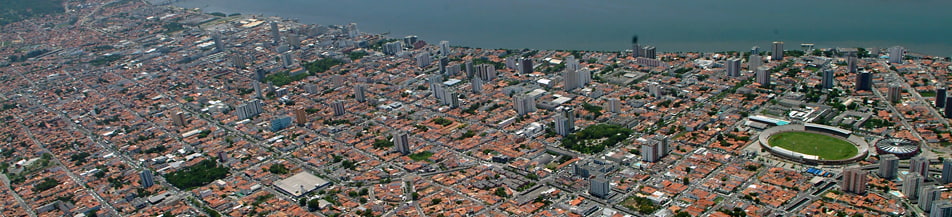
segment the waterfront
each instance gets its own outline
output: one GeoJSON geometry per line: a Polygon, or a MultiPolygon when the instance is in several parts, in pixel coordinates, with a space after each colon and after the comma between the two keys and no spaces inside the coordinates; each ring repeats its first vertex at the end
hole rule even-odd
{"type": "Polygon", "coordinates": [[[559,0],[515,0],[460,1],[452,0],[379,1],[281,0],[269,1],[249,0],[178,0],[175,5],[190,8],[202,8],[207,12],[258,14],[298,19],[302,22],[328,25],[356,22],[362,31],[378,33],[391,32],[391,38],[414,34],[428,41],[449,40],[455,45],[496,48],[570,49],[591,50],[619,50],[628,48],[632,34],[639,34],[643,44],[655,45],[661,51],[701,51],[746,50],[755,45],[766,48],[771,41],[780,40],[787,42],[789,49],[796,49],[800,43],[813,43],[820,47],[885,47],[897,45],[905,46],[914,52],[948,56],[952,50],[952,27],[947,21],[952,19],[944,10],[952,6],[950,1],[928,0],[915,1],[857,0],[826,1],[820,0],[786,1],[758,1],[736,0],[708,1],[696,0],[658,1],[607,0],[598,2],[559,0]]]}

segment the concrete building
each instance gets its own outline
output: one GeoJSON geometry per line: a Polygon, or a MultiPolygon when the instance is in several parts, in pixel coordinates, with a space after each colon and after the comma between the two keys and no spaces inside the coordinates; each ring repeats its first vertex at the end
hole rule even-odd
{"type": "Polygon", "coordinates": [[[910,163],[909,170],[910,173],[916,173],[922,176],[923,177],[929,177],[929,159],[923,156],[915,156],[910,159],[910,163]]]}
{"type": "Polygon", "coordinates": [[[475,77],[471,80],[472,92],[475,94],[481,94],[483,89],[482,88],[484,81],[477,77],[475,77]]]}
{"type": "Polygon", "coordinates": [[[741,59],[735,58],[731,58],[726,61],[727,75],[731,77],[737,77],[741,76],[741,59]]]}
{"type": "Polygon", "coordinates": [[[306,172],[302,172],[293,176],[274,182],[275,189],[282,193],[286,194],[294,198],[300,197],[310,192],[320,188],[328,186],[330,182],[306,172]]]}
{"type": "Polygon", "coordinates": [[[849,55],[848,57],[847,55],[847,62],[848,72],[851,73],[856,73],[858,69],[858,65],[857,67],[858,62],[857,57],[853,55],[849,55]]]}
{"type": "Polygon", "coordinates": [[[308,120],[307,119],[307,114],[306,110],[302,108],[303,109],[298,109],[294,110],[295,122],[300,126],[302,126],[306,124],[308,120]]]}
{"type": "Polygon", "coordinates": [[[341,100],[337,100],[331,104],[332,109],[335,116],[339,116],[344,115],[346,111],[344,107],[344,102],[341,100]]]}
{"type": "Polygon", "coordinates": [[[903,194],[911,201],[918,201],[919,191],[925,180],[924,177],[917,173],[910,173],[904,177],[901,189],[903,194]]]}
{"type": "Polygon", "coordinates": [[[494,65],[490,64],[480,64],[476,66],[475,74],[475,78],[476,77],[484,81],[493,81],[497,76],[497,72],[494,65]]]}
{"type": "Polygon", "coordinates": [[[144,188],[148,188],[154,185],[154,177],[152,171],[148,170],[144,170],[140,172],[140,183],[144,188]]]}
{"type": "Polygon", "coordinates": [[[942,169],[940,181],[941,184],[945,184],[952,183],[952,159],[944,159],[942,163],[943,164],[942,169]]]}
{"type": "Polygon", "coordinates": [[[903,57],[905,54],[905,48],[900,46],[896,46],[894,47],[888,48],[889,58],[889,63],[898,63],[902,62],[903,57]]]}
{"type": "Polygon", "coordinates": [[[450,55],[451,55],[450,42],[449,44],[449,41],[442,40],[444,41],[440,41],[440,53],[442,57],[446,57],[450,55]]]}
{"type": "Polygon", "coordinates": [[[263,105],[260,100],[253,100],[241,105],[240,105],[232,112],[239,120],[243,119],[247,119],[258,115],[264,111],[262,109],[263,105]]]}
{"type": "Polygon", "coordinates": [[[900,85],[898,84],[893,83],[888,86],[888,95],[887,97],[889,101],[893,103],[897,103],[900,102],[902,89],[900,85]]]}
{"type": "Polygon", "coordinates": [[[272,132],[276,132],[284,129],[292,125],[292,121],[291,117],[287,116],[282,116],[272,120],[271,123],[270,127],[272,132]]]}
{"type": "Polygon", "coordinates": [[[173,125],[180,127],[185,127],[186,125],[186,121],[183,112],[177,112],[173,114],[172,113],[171,117],[173,125]]]}
{"type": "Polygon", "coordinates": [[[931,210],[933,203],[937,200],[941,199],[941,193],[943,189],[936,185],[932,184],[933,185],[926,185],[921,188],[919,192],[918,203],[919,207],[925,211],[928,212],[931,210]]]}
{"type": "Polygon", "coordinates": [[[425,52],[421,52],[415,56],[415,61],[417,66],[422,68],[428,66],[432,63],[432,60],[430,54],[425,52]]]}
{"type": "Polygon", "coordinates": [[[782,61],[784,56],[783,52],[784,50],[783,45],[784,47],[784,42],[780,41],[774,41],[772,45],[771,61],[782,61]]]}
{"type": "Polygon", "coordinates": [[[621,112],[621,106],[620,99],[618,98],[608,98],[606,104],[607,111],[613,113],[617,113],[621,112]]]}
{"type": "Polygon", "coordinates": [[[770,76],[770,72],[768,68],[766,67],[758,67],[756,73],[756,82],[761,85],[760,86],[765,88],[770,86],[771,79],[770,76]]]}
{"type": "Polygon", "coordinates": [[[520,63],[520,72],[525,75],[531,74],[533,71],[533,62],[531,58],[521,58],[520,63]]]}
{"type": "Polygon", "coordinates": [[[404,155],[407,155],[411,153],[410,146],[407,133],[400,133],[394,137],[393,138],[396,151],[404,155]]]}
{"type": "Polygon", "coordinates": [[[892,180],[896,178],[898,173],[899,158],[891,154],[890,154],[880,156],[878,174],[882,178],[888,180],[892,180]]]}
{"type": "Polygon", "coordinates": [[[945,102],[945,106],[943,110],[946,118],[952,118],[952,96],[947,96],[945,102]]]}
{"type": "Polygon", "coordinates": [[[859,167],[852,167],[844,169],[842,179],[840,184],[843,191],[849,192],[857,194],[865,194],[867,188],[868,178],[866,172],[859,167]]]}
{"type": "Polygon", "coordinates": [[[513,97],[514,104],[515,108],[514,108],[520,116],[536,111],[535,99],[532,97],[524,94],[520,94],[513,97]]]}
{"type": "Polygon", "coordinates": [[[854,90],[857,91],[872,91],[873,82],[872,79],[872,75],[873,74],[868,71],[863,71],[856,75],[855,85],[854,90]]]}
{"type": "Polygon", "coordinates": [[[948,200],[940,200],[934,202],[932,207],[930,210],[929,217],[952,217],[952,201],[948,200]]]}
{"type": "Polygon", "coordinates": [[[832,89],[834,85],[835,78],[834,75],[834,71],[830,69],[828,69],[823,71],[822,84],[822,88],[825,89],[832,89]]]}
{"type": "Polygon", "coordinates": [[[365,102],[366,102],[366,86],[362,84],[358,85],[357,84],[354,90],[355,93],[354,94],[357,101],[362,103],[365,102]]]}
{"type": "Polygon", "coordinates": [[[936,87],[935,106],[937,108],[944,108],[946,103],[947,91],[946,87],[944,85],[936,87]]]}
{"type": "Polygon", "coordinates": [[[748,62],[748,70],[754,72],[762,65],[763,61],[763,57],[758,54],[756,55],[750,55],[748,62]]]}
{"type": "Polygon", "coordinates": [[[600,176],[590,180],[590,187],[589,192],[590,194],[599,198],[606,199],[609,197],[611,190],[609,180],[602,176],[600,176]]]}

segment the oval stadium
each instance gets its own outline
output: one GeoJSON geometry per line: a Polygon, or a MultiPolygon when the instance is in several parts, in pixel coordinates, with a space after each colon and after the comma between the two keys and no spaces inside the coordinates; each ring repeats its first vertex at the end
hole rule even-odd
{"type": "Polygon", "coordinates": [[[884,138],[875,143],[877,152],[879,155],[892,154],[896,156],[900,159],[908,159],[920,153],[920,148],[917,143],[906,139],[898,138],[884,138]]]}
{"type": "Polygon", "coordinates": [[[862,136],[853,135],[851,131],[831,126],[807,123],[809,124],[790,124],[766,129],[759,135],[758,140],[762,148],[777,156],[794,161],[807,164],[847,164],[865,158],[868,153],[868,145],[862,136]]]}

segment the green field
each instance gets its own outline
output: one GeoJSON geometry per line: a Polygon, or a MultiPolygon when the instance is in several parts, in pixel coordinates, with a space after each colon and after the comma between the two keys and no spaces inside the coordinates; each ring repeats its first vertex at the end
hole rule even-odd
{"type": "Polygon", "coordinates": [[[778,146],[796,152],[805,154],[818,156],[824,160],[837,160],[846,159],[856,155],[858,151],[854,145],[842,139],[826,135],[806,132],[783,132],[771,136],[768,141],[770,146],[778,146]]]}

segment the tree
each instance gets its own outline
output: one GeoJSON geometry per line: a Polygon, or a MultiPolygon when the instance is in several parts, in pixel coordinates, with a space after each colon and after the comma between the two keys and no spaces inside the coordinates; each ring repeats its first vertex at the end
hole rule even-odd
{"type": "Polygon", "coordinates": [[[277,164],[273,164],[269,167],[268,171],[274,174],[285,174],[289,173],[289,170],[285,165],[276,163],[277,164]]]}
{"type": "Polygon", "coordinates": [[[319,209],[319,205],[320,205],[319,199],[315,198],[316,199],[311,199],[311,200],[307,202],[307,206],[310,211],[313,211],[319,209]]]}
{"type": "Polygon", "coordinates": [[[494,193],[496,196],[503,197],[508,197],[508,195],[506,191],[503,187],[500,187],[496,189],[494,193]]]}
{"type": "Polygon", "coordinates": [[[674,216],[675,217],[690,217],[692,216],[688,213],[683,211],[681,211],[677,212],[674,216]]]}

